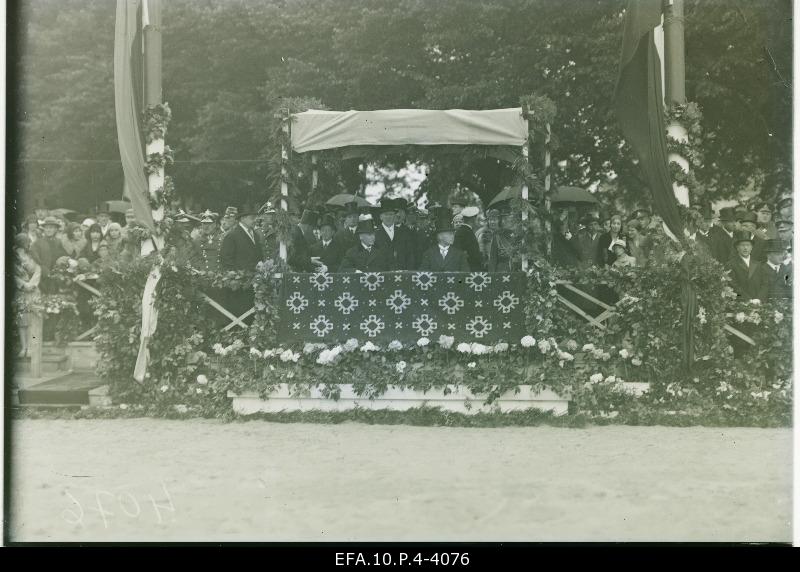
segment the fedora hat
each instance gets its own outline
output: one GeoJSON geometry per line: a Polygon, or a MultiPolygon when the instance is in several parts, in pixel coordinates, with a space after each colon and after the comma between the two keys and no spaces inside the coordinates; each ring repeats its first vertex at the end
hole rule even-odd
{"type": "Polygon", "coordinates": [[[379,212],[393,211],[397,210],[398,206],[395,200],[388,198],[382,198],[379,204],[379,212]]]}
{"type": "Polygon", "coordinates": [[[42,226],[54,226],[59,227],[61,223],[57,217],[51,215],[46,217],[45,216],[44,222],[43,220],[42,226]]]}

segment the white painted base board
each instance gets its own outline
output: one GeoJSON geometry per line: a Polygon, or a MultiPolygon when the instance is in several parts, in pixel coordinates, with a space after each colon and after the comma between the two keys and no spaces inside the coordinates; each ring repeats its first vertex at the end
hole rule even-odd
{"type": "Polygon", "coordinates": [[[227,396],[233,400],[233,411],[245,415],[262,412],[271,413],[286,411],[347,411],[357,407],[365,409],[402,411],[423,406],[466,414],[475,414],[479,412],[507,412],[534,409],[552,412],[556,415],[565,415],[568,409],[568,400],[549,390],[534,393],[530,386],[520,386],[520,392],[508,391],[490,405],[484,405],[485,397],[472,394],[467,388],[456,386],[448,386],[452,393],[445,395],[441,389],[424,392],[392,386],[382,395],[373,399],[358,396],[354,392],[351,384],[341,384],[341,393],[338,400],[325,398],[320,388],[315,388],[303,395],[293,395],[288,384],[281,384],[265,399],[260,398],[256,391],[237,394],[229,392],[227,396]]]}

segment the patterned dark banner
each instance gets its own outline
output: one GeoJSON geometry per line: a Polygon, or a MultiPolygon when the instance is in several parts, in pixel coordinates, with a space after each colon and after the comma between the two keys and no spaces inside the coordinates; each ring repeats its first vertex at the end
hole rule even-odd
{"type": "Polygon", "coordinates": [[[525,275],[521,273],[441,273],[404,271],[400,272],[311,274],[289,273],[284,275],[279,331],[280,340],[311,342],[336,342],[354,338],[362,341],[387,342],[393,340],[412,343],[424,336],[436,340],[441,335],[453,336],[457,342],[495,343],[500,341],[517,342],[524,334],[525,275]]]}

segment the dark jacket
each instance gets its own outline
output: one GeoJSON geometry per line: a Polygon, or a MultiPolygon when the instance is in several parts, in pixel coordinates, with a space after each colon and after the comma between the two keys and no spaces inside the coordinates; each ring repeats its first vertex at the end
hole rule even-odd
{"type": "Polygon", "coordinates": [[[585,268],[591,266],[599,266],[603,264],[603,260],[598,258],[598,245],[601,234],[598,232],[593,239],[589,230],[585,229],[580,229],[573,238],[577,243],[579,266],[585,268]]]}
{"type": "Polygon", "coordinates": [[[772,299],[792,299],[793,264],[781,264],[777,272],[767,264],[764,266],[768,276],[768,297],[772,299]]]}
{"type": "Polygon", "coordinates": [[[307,237],[300,228],[296,224],[291,231],[291,241],[288,246],[287,261],[291,269],[295,272],[313,272],[317,267],[311,263],[311,245],[313,242],[313,236],[307,237]]]}
{"type": "Polygon", "coordinates": [[[731,257],[736,255],[732,237],[728,235],[722,227],[714,225],[709,231],[709,236],[708,240],[712,256],[719,262],[723,264],[727,264],[731,257]]]}
{"type": "Polygon", "coordinates": [[[359,245],[349,249],[345,255],[339,268],[339,272],[353,272],[357,270],[364,272],[376,272],[392,270],[392,266],[393,262],[390,253],[374,245],[369,253],[359,242],[359,245]]]}
{"type": "Polygon", "coordinates": [[[349,248],[359,245],[360,242],[358,232],[353,232],[346,227],[344,227],[336,232],[334,238],[342,247],[345,254],[349,248]]]}
{"type": "Polygon", "coordinates": [[[732,281],[732,286],[735,292],[742,298],[746,300],[753,299],[765,300],[768,296],[769,292],[769,277],[768,272],[769,268],[764,264],[755,260],[751,253],[749,268],[747,267],[741,257],[737,255],[731,258],[728,263],[728,267],[732,281]]]}
{"type": "Polygon", "coordinates": [[[253,271],[258,263],[264,259],[263,239],[259,231],[254,230],[255,244],[241,226],[237,224],[223,238],[219,253],[219,267],[220,271],[237,270],[253,271]]]}
{"type": "Polygon", "coordinates": [[[376,230],[376,235],[375,246],[385,251],[389,257],[391,267],[386,270],[407,270],[414,269],[413,251],[415,246],[410,231],[406,228],[395,225],[394,230],[394,238],[390,239],[383,226],[379,224],[376,230]]]}
{"type": "Polygon", "coordinates": [[[463,251],[466,255],[469,266],[472,271],[478,271],[482,270],[482,258],[478,241],[472,228],[469,225],[461,224],[456,227],[453,247],[463,251]]]}
{"type": "MultiPolygon", "coordinates": [[[[616,255],[609,248],[612,238],[610,233],[602,233],[598,239],[596,257],[597,262],[598,260],[598,265],[604,265],[611,266],[616,260],[616,255]]],[[[622,234],[618,234],[617,238],[622,238],[622,234]]]]}
{"type": "Polygon", "coordinates": [[[340,266],[346,252],[350,248],[346,248],[334,237],[326,248],[321,240],[312,244],[310,248],[310,253],[312,257],[319,257],[321,261],[327,267],[329,272],[336,272],[340,266]]]}
{"type": "Polygon", "coordinates": [[[219,271],[219,254],[223,238],[220,232],[216,232],[210,235],[202,234],[193,240],[198,257],[195,262],[198,269],[206,271],[215,272],[219,271]]]}
{"type": "Polygon", "coordinates": [[[463,251],[453,246],[450,246],[446,258],[442,258],[438,244],[425,251],[422,257],[419,269],[424,271],[443,272],[470,272],[470,267],[466,255],[463,251]]]}

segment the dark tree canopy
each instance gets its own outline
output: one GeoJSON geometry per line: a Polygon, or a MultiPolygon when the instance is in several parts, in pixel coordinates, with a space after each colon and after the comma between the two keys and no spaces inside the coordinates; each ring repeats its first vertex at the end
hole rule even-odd
{"type": "MultiPolygon", "coordinates": [[[[593,186],[626,204],[641,202],[642,182],[618,129],[611,102],[616,79],[624,4],[623,0],[445,0],[369,0],[346,2],[335,0],[172,0],[164,3],[164,97],[174,113],[166,141],[175,151],[176,164],[170,169],[178,193],[217,208],[252,193],[268,196],[267,181],[276,180],[268,159],[277,140],[270,130],[274,108],[283,97],[314,98],[331,109],[430,108],[488,108],[519,105],[521,95],[548,95],[559,107],[553,131],[558,143],[553,156],[556,184],[593,186]]],[[[12,148],[16,150],[16,187],[29,209],[33,200],[82,209],[122,195],[122,175],[118,157],[113,105],[114,3],[79,0],[29,0],[21,4],[17,22],[19,46],[17,105],[7,111],[16,123],[12,148]]],[[[696,172],[711,198],[729,197],[750,184],[768,198],[791,183],[791,3],[787,0],[686,0],[687,97],[701,106],[705,162],[696,172]]],[[[509,177],[492,159],[467,165],[448,160],[438,166],[458,171],[457,178],[492,195],[509,177]]]]}

